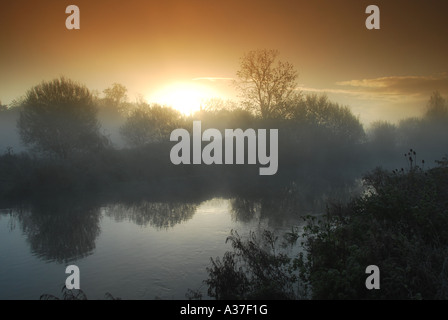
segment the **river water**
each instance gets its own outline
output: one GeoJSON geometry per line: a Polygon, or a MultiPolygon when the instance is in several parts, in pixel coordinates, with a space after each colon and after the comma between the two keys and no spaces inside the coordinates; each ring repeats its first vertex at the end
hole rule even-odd
{"type": "Polygon", "coordinates": [[[46,204],[42,206],[0,209],[0,299],[39,299],[42,294],[50,294],[61,298],[61,290],[68,275],[64,272],[68,265],[74,264],[80,268],[80,286],[89,299],[105,299],[105,293],[124,299],[186,299],[187,289],[198,290],[208,299],[207,286],[202,282],[209,276],[206,269],[210,264],[210,258],[222,257],[225,252],[231,249],[231,245],[225,241],[231,230],[237,230],[240,235],[245,236],[251,231],[258,232],[268,229],[280,234],[302,223],[301,215],[273,216],[256,204],[242,200],[214,198],[203,202],[193,203],[165,203],[144,201],[137,203],[111,203],[104,205],[82,205],[70,203],[46,204]]]}

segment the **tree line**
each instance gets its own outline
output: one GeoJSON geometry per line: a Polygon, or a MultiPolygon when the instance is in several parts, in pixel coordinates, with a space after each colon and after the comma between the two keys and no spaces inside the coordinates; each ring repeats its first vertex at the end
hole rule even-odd
{"type": "MultiPolygon", "coordinates": [[[[255,50],[243,55],[234,84],[240,94],[240,101],[213,99],[203,102],[202,109],[189,117],[170,107],[147,102],[141,97],[130,103],[125,85],[115,83],[100,94],[90,90],[84,85],[65,77],[43,82],[34,86],[8,107],[1,105],[0,120],[9,119],[6,114],[17,113],[17,128],[21,141],[28,149],[27,155],[43,161],[55,161],[60,165],[70,165],[77,161],[77,168],[85,168],[80,173],[94,180],[114,179],[117,183],[128,180],[150,179],[175,176],[196,177],[218,174],[227,179],[234,173],[236,179],[241,175],[250,175],[252,171],[245,166],[218,169],[176,168],[169,164],[170,133],[177,128],[191,129],[192,120],[201,120],[203,128],[216,128],[220,130],[227,128],[279,128],[279,176],[300,178],[324,185],[343,179],[353,179],[373,167],[379,165],[394,167],[403,165],[402,150],[417,149],[428,167],[436,159],[440,159],[448,151],[448,136],[445,131],[448,120],[448,108],[446,100],[437,91],[430,97],[425,113],[419,118],[403,119],[398,125],[378,120],[367,130],[349,108],[330,101],[326,95],[304,94],[297,87],[297,72],[290,63],[279,60],[278,50],[255,50]]],[[[2,158],[0,170],[10,170],[12,150],[8,148],[2,158]]],[[[21,161],[28,163],[23,157],[20,161],[15,159],[15,167],[21,161]]]]}

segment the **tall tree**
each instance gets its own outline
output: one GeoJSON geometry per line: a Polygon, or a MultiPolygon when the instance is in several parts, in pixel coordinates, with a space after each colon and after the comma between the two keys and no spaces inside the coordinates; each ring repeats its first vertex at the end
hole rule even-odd
{"type": "Polygon", "coordinates": [[[248,107],[256,110],[259,115],[265,119],[288,116],[288,107],[290,104],[290,100],[298,96],[297,85],[296,81],[298,76],[296,71],[291,63],[277,60],[278,54],[277,50],[265,50],[260,50],[250,51],[243,56],[240,63],[240,68],[237,72],[237,79],[233,83],[240,92],[243,99],[243,103],[248,107]]]}
{"type": "Polygon", "coordinates": [[[90,92],[85,86],[64,77],[47,82],[43,82],[28,90],[20,105],[21,111],[17,124],[22,142],[26,145],[30,146],[43,153],[52,154],[65,159],[74,151],[92,151],[104,146],[105,140],[99,133],[99,124],[96,117],[97,110],[90,92]]]}

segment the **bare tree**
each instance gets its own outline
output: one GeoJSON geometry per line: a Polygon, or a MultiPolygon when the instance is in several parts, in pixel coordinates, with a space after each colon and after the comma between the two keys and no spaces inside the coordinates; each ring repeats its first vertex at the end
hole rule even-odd
{"type": "Polygon", "coordinates": [[[253,109],[260,114],[263,119],[288,116],[288,107],[291,103],[291,100],[298,98],[297,84],[296,82],[298,75],[292,64],[288,62],[277,61],[278,50],[260,50],[250,51],[241,58],[240,68],[237,72],[237,79],[233,83],[240,92],[246,107],[253,109]]]}

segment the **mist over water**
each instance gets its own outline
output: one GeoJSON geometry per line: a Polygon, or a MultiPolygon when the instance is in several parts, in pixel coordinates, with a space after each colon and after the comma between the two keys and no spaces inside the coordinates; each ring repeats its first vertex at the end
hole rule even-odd
{"type": "Polygon", "coordinates": [[[226,240],[233,229],[244,237],[253,232],[261,236],[269,229],[280,236],[296,227],[303,228],[305,216],[323,216],[333,204],[347,203],[364,191],[363,176],[378,166],[390,170],[434,167],[448,152],[448,115],[446,101],[439,95],[432,96],[425,111],[420,118],[404,119],[399,123],[377,122],[367,128],[346,108],[332,102],[323,96],[310,95],[303,97],[288,108],[287,116],[262,118],[239,106],[212,105],[188,117],[170,108],[140,102],[133,103],[96,98],[81,90],[78,96],[90,103],[83,112],[73,109],[73,119],[67,120],[63,112],[45,118],[45,126],[37,125],[32,133],[25,124],[31,119],[26,112],[27,104],[0,111],[0,227],[2,267],[0,274],[1,299],[37,299],[43,294],[58,295],[65,280],[65,265],[76,264],[81,270],[81,287],[89,298],[102,299],[107,292],[124,299],[184,299],[188,289],[201,290],[208,299],[205,281],[210,259],[222,256],[232,248],[226,240]],[[180,127],[191,135],[193,121],[201,121],[202,131],[212,128],[222,133],[227,129],[278,129],[278,171],[272,176],[259,176],[259,165],[248,164],[249,146],[243,147],[244,163],[236,165],[175,165],[170,160],[170,152],[176,142],[169,141],[170,132],[180,127]],[[89,119],[87,126],[81,126],[76,117],[89,119]]]}
{"type": "MultiPolygon", "coordinates": [[[[89,299],[103,299],[106,292],[124,299],[184,299],[188,289],[204,289],[203,280],[207,277],[206,268],[209,264],[210,258],[220,256],[230,248],[225,239],[233,229],[246,237],[251,231],[260,233],[267,229],[282,233],[302,223],[297,214],[292,212],[293,206],[290,198],[259,200],[243,198],[217,198],[191,203],[186,199],[173,202],[157,202],[145,200],[134,202],[90,203],[84,199],[59,199],[45,200],[30,206],[2,209],[0,220],[2,242],[8,245],[2,246],[2,256],[9,258],[1,262],[3,270],[0,279],[0,285],[8,290],[2,290],[1,299],[37,299],[44,293],[58,295],[65,280],[65,267],[70,264],[76,264],[81,270],[81,288],[86,292],[89,299]]],[[[320,207],[317,200],[303,208],[307,214],[320,207]]]]}

